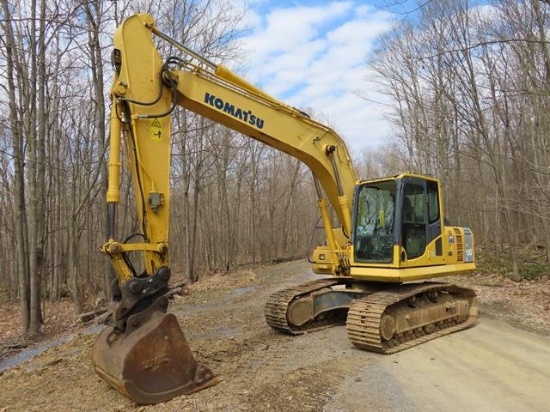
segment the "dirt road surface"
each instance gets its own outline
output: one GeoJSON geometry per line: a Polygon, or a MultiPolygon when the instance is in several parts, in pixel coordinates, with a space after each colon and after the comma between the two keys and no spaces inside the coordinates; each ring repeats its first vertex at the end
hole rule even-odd
{"type": "MultiPolygon", "coordinates": [[[[97,328],[90,328],[7,370],[5,359],[0,365],[0,411],[286,411],[360,412],[367,411],[550,411],[550,336],[514,327],[494,316],[483,314],[483,297],[480,323],[475,327],[393,355],[379,355],[354,349],[347,339],[344,325],[295,337],[280,334],[267,328],[263,316],[263,306],[269,294],[279,289],[314,278],[306,262],[291,262],[247,272],[214,277],[193,287],[190,295],[172,302],[171,309],[178,317],[197,359],[211,367],[223,381],[219,385],[189,396],[183,396],[162,404],[150,406],[135,405],[99,379],[92,370],[90,355],[97,328]]],[[[515,319],[515,324],[521,326],[521,320],[515,319]]]]}

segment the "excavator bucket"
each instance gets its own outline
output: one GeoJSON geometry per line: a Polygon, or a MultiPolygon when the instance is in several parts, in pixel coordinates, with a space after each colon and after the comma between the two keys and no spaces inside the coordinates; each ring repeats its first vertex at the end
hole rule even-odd
{"type": "Polygon", "coordinates": [[[191,393],[215,385],[218,381],[207,367],[197,363],[175,316],[171,313],[166,314],[154,306],[129,317],[124,333],[113,326],[109,326],[101,332],[93,347],[92,358],[96,373],[109,384],[133,401],[139,404],[151,404],[169,400],[177,396],[191,393]]]}

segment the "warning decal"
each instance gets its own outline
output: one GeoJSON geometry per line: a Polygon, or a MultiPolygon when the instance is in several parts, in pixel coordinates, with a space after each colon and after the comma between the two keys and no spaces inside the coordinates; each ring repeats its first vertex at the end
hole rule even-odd
{"type": "Polygon", "coordinates": [[[161,124],[158,118],[154,118],[151,122],[150,129],[150,138],[153,140],[160,141],[162,138],[162,129],[161,124]]]}

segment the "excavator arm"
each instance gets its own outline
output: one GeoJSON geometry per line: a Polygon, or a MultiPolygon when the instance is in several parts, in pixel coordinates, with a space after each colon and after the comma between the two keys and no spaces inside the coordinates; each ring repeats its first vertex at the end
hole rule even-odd
{"type": "Polygon", "coordinates": [[[153,43],[147,31],[134,30],[135,20],[146,17],[136,16],[132,18],[117,31],[112,58],[115,75],[111,90],[110,149],[107,199],[109,218],[109,240],[101,249],[111,257],[119,282],[123,283],[137,276],[129,261],[125,256],[128,252],[136,251],[143,252],[146,274],[152,274],[160,267],[168,265],[169,216],[171,135],[171,119],[169,115],[172,104],[172,95],[161,83],[164,63],[156,52],[143,53],[133,49],[142,44],[153,43]],[[122,155],[122,146],[132,180],[136,203],[139,225],[138,234],[142,241],[130,243],[116,241],[116,218],[117,206],[120,202],[120,194],[122,155]]]}

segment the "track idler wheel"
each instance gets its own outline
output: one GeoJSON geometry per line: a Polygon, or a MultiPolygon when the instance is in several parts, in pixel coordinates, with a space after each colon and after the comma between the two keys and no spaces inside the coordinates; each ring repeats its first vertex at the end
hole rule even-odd
{"type": "Polygon", "coordinates": [[[174,314],[165,314],[158,302],[145,311],[128,317],[126,332],[121,332],[113,326],[109,326],[101,332],[93,347],[92,358],[95,371],[107,383],[138,404],[152,404],[169,400],[177,396],[191,393],[215,385],[218,381],[207,367],[197,363],[174,314]]]}
{"type": "Polygon", "coordinates": [[[394,336],[396,332],[396,323],[394,317],[385,313],[381,318],[380,323],[380,335],[383,340],[387,341],[391,340],[394,336]]]}

